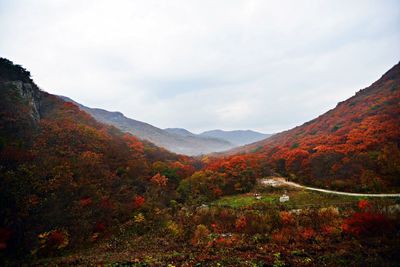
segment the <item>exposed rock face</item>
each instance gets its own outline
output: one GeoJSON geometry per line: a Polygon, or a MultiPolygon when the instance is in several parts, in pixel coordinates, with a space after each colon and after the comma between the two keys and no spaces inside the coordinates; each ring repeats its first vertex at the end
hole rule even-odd
{"type": "Polygon", "coordinates": [[[29,112],[28,113],[32,119],[33,122],[36,123],[40,120],[40,95],[41,93],[39,89],[34,84],[30,83],[25,83],[21,81],[12,81],[5,84],[13,87],[15,87],[16,92],[21,98],[24,103],[29,108],[29,112]]]}
{"type": "MultiPolygon", "coordinates": [[[[40,108],[41,104],[41,97],[44,93],[37,86],[30,77],[30,73],[21,66],[13,64],[12,62],[4,58],[0,58],[0,134],[9,137],[9,142],[19,142],[22,140],[30,140],[30,136],[33,132],[32,130],[36,127],[41,117],[41,112],[40,108]]],[[[1,142],[7,141],[6,139],[1,142]]]]}

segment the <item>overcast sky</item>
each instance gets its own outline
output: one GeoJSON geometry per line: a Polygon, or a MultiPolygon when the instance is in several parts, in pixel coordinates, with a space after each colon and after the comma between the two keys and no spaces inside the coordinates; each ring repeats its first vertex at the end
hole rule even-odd
{"type": "Polygon", "coordinates": [[[67,96],[87,106],[122,112],[129,117],[161,127],[183,127],[195,132],[213,129],[251,129],[269,133],[285,130],[308,121],[334,107],[360,89],[368,86],[400,60],[400,1],[337,1],[295,1],[209,0],[153,1],[115,0],[111,1],[53,0],[0,0],[0,55],[26,67],[40,87],[48,92],[67,96]]]}

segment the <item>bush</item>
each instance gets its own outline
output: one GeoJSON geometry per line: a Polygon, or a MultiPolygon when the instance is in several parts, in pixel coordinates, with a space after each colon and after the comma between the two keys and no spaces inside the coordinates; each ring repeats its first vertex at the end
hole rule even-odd
{"type": "Polygon", "coordinates": [[[201,224],[197,226],[193,236],[192,241],[191,241],[193,245],[198,246],[203,246],[207,244],[209,242],[210,238],[210,232],[208,228],[205,225],[201,224]]]}
{"type": "Polygon", "coordinates": [[[39,243],[39,247],[37,251],[38,252],[45,255],[54,254],[58,251],[68,246],[69,242],[69,236],[68,231],[55,229],[51,231],[42,233],[38,235],[39,243]]]}
{"type": "Polygon", "coordinates": [[[263,212],[251,211],[247,211],[244,215],[244,216],[246,220],[246,224],[244,227],[243,231],[249,235],[269,233],[272,227],[271,224],[271,217],[263,212]]]}
{"type": "Polygon", "coordinates": [[[342,226],[342,231],[345,233],[356,236],[371,236],[389,233],[393,230],[393,225],[391,221],[384,215],[379,213],[365,212],[355,212],[349,219],[345,220],[342,226]]]}
{"type": "Polygon", "coordinates": [[[180,228],[178,224],[171,220],[166,223],[166,228],[168,232],[172,237],[176,238],[180,237],[182,233],[182,229],[180,228]]]}
{"type": "Polygon", "coordinates": [[[244,231],[247,225],[247,218],[245,216],[241,216],[236,220],[235,225],[235,229],[239,232],[240,232],[244,231]]]}

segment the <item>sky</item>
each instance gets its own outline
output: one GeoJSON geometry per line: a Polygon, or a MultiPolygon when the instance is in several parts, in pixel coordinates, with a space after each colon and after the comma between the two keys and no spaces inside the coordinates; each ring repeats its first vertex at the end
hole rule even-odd
{"type": "Polygon", "coordinates": [[[359,90],[368,86],[400,60],[400,1],[393,0],[332,1],[200,0],[163,1],[143,0],[84,1],[80,0],[0,0],[0,57],[5,57],[27,68],[40,88],[51,93],[67,96],[87,106],[122,112],[128,117],[146,122],[161,128],[181,127],[197,133],[213,129],[250,129],[268,133],[275,133],[304,123],[335,107],[337,103],[350,97],[359,90]]]}

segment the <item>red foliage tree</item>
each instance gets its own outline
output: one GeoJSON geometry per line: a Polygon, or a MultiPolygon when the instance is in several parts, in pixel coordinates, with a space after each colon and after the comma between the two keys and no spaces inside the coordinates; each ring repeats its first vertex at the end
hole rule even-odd
{"type": "Polygon", "coordinates": [[[142,196],[138,195],[134,197],[133,202],[133,206],[135,209],[139,209],[145,202],[145,198],[142,196]]]}

